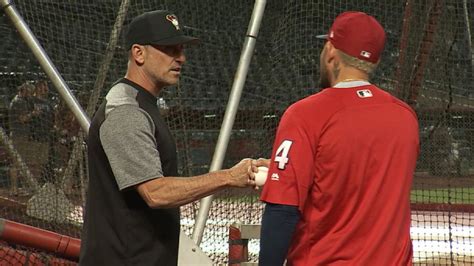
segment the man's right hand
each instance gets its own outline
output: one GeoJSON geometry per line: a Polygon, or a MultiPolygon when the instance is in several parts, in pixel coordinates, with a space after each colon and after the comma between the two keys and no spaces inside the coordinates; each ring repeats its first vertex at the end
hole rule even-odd
{"type": "Polygon", "coordinates": [[[264,166],[268,168],[270,167],[270,159],[264,158],[259,158],[256,162],[257,167],[264,166]]]}
{"type": "Polygon", "coordinates": [[[256,160],[246,158],[241,161],[230,169],[226,170],[228,172],[229,184],[230,186],[239,187],[245,187],[249,186],[254,187],[255,185],[255,174],[258,170],[257,169],[257,164],[256,160]]]}

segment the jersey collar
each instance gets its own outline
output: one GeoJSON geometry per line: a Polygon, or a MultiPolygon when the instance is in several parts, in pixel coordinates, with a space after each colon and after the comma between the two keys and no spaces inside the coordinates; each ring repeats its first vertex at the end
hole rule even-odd
{"type": "Polygon", "coordinates": [[[355,80],[357,81],[346,81],[340,82],[334,85],[333,88],[349,88],[362,86],[371,85],[371,83],[367,81],[359,80],[355,80]]]}

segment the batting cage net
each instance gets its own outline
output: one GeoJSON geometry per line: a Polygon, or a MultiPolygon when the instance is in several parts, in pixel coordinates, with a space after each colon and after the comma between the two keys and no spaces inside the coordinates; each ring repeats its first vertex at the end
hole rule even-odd
{"type": "MultiPolygon", "coordinates": [[[[272,0],[268,1],[223,166],[229,167],[246,157],[269,157],[277,124],[283,112],[291,103],[319,91],[319,55],[324,43],[314,36],[326,33],[336,15],[345,10],[360,10],[375,16],[386,29],[387,40],[381,63],[371,81],[405,101],[415,109],[420,123],[421,149],[412,191],[412,234],[415,264],[465,265],[474,263],[474,60],[473,54],[474,2],[469,0],[340,0],[272,0]]],[[[97,1],[15,0],[15,5],[87,113],[91,116],[111,84],[125,74],[127,55],[122,42],[122,32],[133,17],[145,11],[164,9],[175,11],[188,34],[201,38],[200,45],[186,50],[187,60],[179,85],[162,91],[158,103],[177,141],[181,176],[190,176],[205,173],[209,168],[255,1],[201,0],[180,1],[176,0],[105,0],[97,1]]],[[[4,226],[0,226],[0,263],[24,264],[32,253],[45,264],[70,264],[78,259],[65,256],[64,250],[39,246],[36,240],[46,232],[76,239],[80,238],[84,201],[88,179],[84,140],[79,125],[4,12],[0,12],[0,213],[4,226]],[[16,223],[31,226],[28,234],[15,233],[16,223]]],[[[263,205],[258,199],[260,193],[247,189],[232,189],[216,194],[206,225],[201,247],[216,264],[228,263],[230,223],[260,224],[263,205]]],[[[199,203],[182,206],[182,230],[191,236],[199,203]]],[[[249,261],[258,261],[258,240],[251,240],[248,245],[249,261]]]]}

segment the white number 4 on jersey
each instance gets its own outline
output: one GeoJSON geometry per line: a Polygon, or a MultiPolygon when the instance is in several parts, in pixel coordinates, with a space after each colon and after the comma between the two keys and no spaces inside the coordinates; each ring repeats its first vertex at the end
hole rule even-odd
{"type": "Polygon", "coordinates": [[[274,161],[278,163],[278,168],[282,170],[284,170],[289,160],[288,155],[290,149],[292,144],[292,141],[286,140],[284,140],[278,148],[276,152],[274,161]]]}

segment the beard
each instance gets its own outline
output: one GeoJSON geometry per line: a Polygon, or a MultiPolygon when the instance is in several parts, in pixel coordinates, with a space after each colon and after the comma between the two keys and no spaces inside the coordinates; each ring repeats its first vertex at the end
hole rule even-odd
{"type": "Polygon", "coordinates": [[[330,81],[329,80],[328,69],[326,65],[325,64],[325,59],[327,51],[326,52],[327,47],[327,43],[326,43],[321,52],[320,57],[320,66],[319,64],[320,72],[320,77],[319,84],[321,89],[325,89],[326,88],[331,87],[330,81]]]}
{"type": "Polygon", "coordinates": [[[321,89],[323,89],[331,87],[331,85],[329,79],[328,71],[326,67],[321,63],[320,68],[320,79],[319,84],[321,89]]]}

